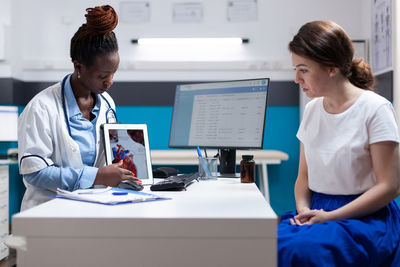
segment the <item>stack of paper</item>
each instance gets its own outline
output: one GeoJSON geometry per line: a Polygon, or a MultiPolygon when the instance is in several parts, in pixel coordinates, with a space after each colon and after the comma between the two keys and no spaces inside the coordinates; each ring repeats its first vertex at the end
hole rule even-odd
{"type": "Polygon", "coordinates": [[[70,191],[63,190],[58,188],[56,197],[82,201],[98,203],[111,205],[130,202],[140,202],[161,199],[161,197],[151,194],[129,190],[125,190],[117,188],[107,187],[108,188],[92,189],[81,189],[70,192],[70,191]]]}

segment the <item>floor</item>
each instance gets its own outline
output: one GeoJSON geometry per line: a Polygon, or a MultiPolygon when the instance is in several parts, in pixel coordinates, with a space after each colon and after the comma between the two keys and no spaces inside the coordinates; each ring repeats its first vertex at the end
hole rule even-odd
{"type": "Polygon", "coordinates": [[[4,259],[0,261],[0,267],[16,267],[16,251],[14,249],[10,249],[9,256],[4,259]]]}

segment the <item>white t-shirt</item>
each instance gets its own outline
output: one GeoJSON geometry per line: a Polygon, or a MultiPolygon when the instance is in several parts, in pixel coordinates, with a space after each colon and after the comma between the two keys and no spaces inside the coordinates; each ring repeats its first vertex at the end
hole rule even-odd
{"type": "Polygon", "coordinates": [[[305,155],[308,168],[308,177],[309,187],[312,191],[327,194],[346,195],[363,193],[376,184],[376,177],[372,167],[372,162],[369,145],[377,142],[388,141],[400,142],[399,134],[394,111],[391,103],[384,98],[370,91],[364,91],[352,106],[340,114],[331,114],[326,112],[323,106],[323,98],[316,98],[309,102],[306,106],[301,124],[297,136],[304,146],[305,155]]]}

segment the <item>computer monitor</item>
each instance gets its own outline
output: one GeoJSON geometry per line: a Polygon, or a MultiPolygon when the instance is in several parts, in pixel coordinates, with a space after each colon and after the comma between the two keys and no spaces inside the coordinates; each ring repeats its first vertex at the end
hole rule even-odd
{"type": "Polygon", "coordinates": [[[236,149],[262,149],[265,124],[269,78],[258,79],[231,81],[177,85],[176,89],[170,135],[169,142],[169,147],[174,148],[195,148],[198,146],[202,148],[215,148],[220,149],[220,174],[235,174],[236,149]]]}

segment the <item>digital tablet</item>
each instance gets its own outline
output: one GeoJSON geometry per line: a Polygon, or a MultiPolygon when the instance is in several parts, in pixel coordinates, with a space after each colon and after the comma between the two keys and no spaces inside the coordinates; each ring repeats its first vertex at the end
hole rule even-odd
{"type": "Polygon", "coordinates": [[[123,168],[131,171],[134,176],[142,180],[143,185],[153,184],[152,168],[149,145],[147,126],[146,124],[102,124],[102,133],[104,137],[105,152],[107,165],[123,161],[123,168]]]}

